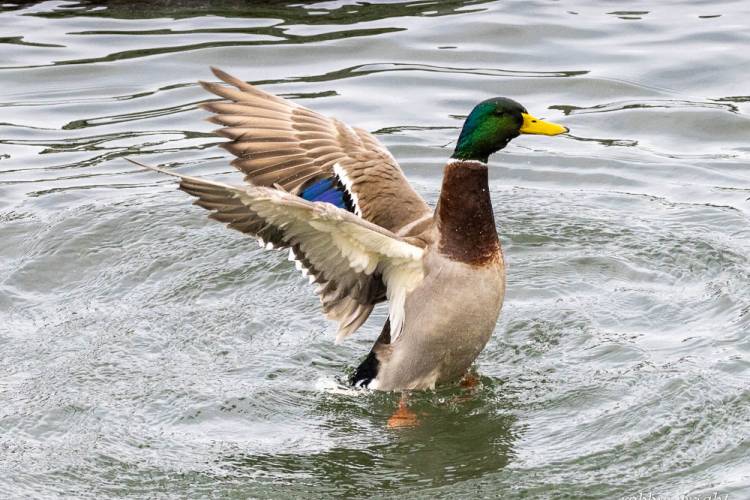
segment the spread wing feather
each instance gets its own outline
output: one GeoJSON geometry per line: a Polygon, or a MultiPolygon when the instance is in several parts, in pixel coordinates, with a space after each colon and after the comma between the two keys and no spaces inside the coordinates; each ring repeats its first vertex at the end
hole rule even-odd
{"type": "Polygon", "coordinates": [[[200,82],[205,89],[227,100],[205,103],[203,108],[215,114],[209,120],[223,126],[217,133],[232,140],[221,145],[237,157],[231,164],[246,174],[245,181],[258,186],[279,186],[296,195],[309,181],[335,175],[343,183],[354,203],[355,213],[366,220],[394,232],[408,224],[431,213],[431,209],[409,184],[396,161],[374,136],[362,129],[350,127],[338,120],[326,117],[306,108],[261,90],[216,68],[212,68],[215,75],[229,86],[214,83],[200,82]]]}
{"type": "Polygon", "coordinates": [[[368,317],[375,303],[383,298],[383,285],[389,301],[389,315],[395,338],[403,325],[405,297],[423,278],[422,257],[424,250],[389,231],[327,203],[313,203],[281,190],[250,185],[234,186],[189,176],[133,162],[141,166],[180,178],[180,188],[197,198],[195,204],[212,211],[211,217],[224,223],[232,228],[258,238],[261,245],[269,245],[273,248],[290,248],[290,255],[317,285],[316,289],[327,317],[339,323],[337,342],[354,332],[368,317]]]}

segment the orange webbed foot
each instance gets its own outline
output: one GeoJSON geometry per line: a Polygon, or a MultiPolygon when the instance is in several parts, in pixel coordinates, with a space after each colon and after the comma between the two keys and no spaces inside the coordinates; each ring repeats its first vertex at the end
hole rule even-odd
{"type": "Polygon", "coordinates": [[[398,408],[387,421],[387,426],[389,429],[404,428],[416,427],[419,423],[417,414],[408,408],[406,397],[402,395],[398,408]]]}
{"type": "Polygon", "coordinates": [[[462,388],[469,389],[473,389],[477,387],[479,383],[479,378],[471,373],[467,373],[462,379],[459,384],[462,388]]]}

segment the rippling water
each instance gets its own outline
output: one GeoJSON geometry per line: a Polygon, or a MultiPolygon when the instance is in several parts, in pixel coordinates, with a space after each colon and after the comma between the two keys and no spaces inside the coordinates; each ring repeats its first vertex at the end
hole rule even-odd
{"type": "Polygon", "coordinates": [[[750,99],[747,82],[750,5],[742,1],[698,2],[473,1],[280,3],[274,2],[82,2],[3,3],[0,9],[0,479],[0,497],[97,496],[391,496],[601,498],[634,495],[727,494],[734,499],[750,497],[750,141],[750,99]],[[316,297],[280,254],[260,251],[252,240],[208,220],[169,180],[123,162],[126,155],[187,173],[238,180],[196,104],[208,97],[195,80],[212,78],[208,66],[216,65],[261,86],[376,133],[400,161],[417,190],[433,203],[438,195],[442,167],[465,115],[477,101],[496,95],[512,96],[536,114],[566,124],[573,132],[564,138],[521,137],[492,159],[490,190],[510,269],[507,302],[493,337],[476,364],[481,383],[474,393],[448,388],[415,396],[413,404],[423,423],[416,429],[389,431],[384,424],[398,403],[396,395],[343,391],[340,384],[373,343],[386,314],[379,309],[358,335],[340,347],[333,344],[334,327],[320,316],[316,297]]]}

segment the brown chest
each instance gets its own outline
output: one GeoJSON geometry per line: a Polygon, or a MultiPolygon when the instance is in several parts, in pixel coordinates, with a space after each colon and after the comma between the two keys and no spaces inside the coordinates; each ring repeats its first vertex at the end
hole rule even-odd
{"type": "Polygon", "coordinates": [[[457,160],[446,165],[438,206],[436,210],[437,224],[440,235],[438,245],[441,253],[452,260],[478,266],[490,265],[502,259],[500,245],[496,229],[489,191],[487,166],[479,162],[457,160]]]}

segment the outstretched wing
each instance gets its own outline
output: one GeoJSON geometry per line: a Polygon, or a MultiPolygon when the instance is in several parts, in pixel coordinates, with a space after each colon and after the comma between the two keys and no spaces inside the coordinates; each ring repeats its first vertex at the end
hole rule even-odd
{"type": "Polygon", "coordinates": [[[262,244],[276,248],[289,248],[293,259],[301,263],[309,274],[311,282],[318,283],[317,291],[327,317],[339,323],[337,342],[355,331],[368,317],[378,297],[377,284],[385,284],[389,305],[389,316],[395,337],[403,327],[405,296],[423,279],[422,258],[424,250],[387,230],[327,203],[311,202],[277,189],[248,185],[239,187],[189,176],[133,162],[141,166],[181,178],[180,189],[198,198],[194,203],[212,211],[211,217],[225,223],[230,227],[258,238],[262,244]]]}
{"type": "Polygon", "coordinates": [[[362,129],[349,127],[341,121],[323,116],[302,106],[265,92],[213,67],[214,75],[233,87],[213,83],[201,82],[205,89],[229,101],[204,103],[203,108],[216,114],[209,120],[223,126],[217,133],[230,139],[223,147],[238,157],[231,164],[246,174],[245,181],[258,186],[279,186],[288,191],[309,200],[329,201],[343,208],[350,208],[364,219],[394,232],[411,222],[433,212],[423,199],[412,189],[396,161],[374,136],[362,129]],[[330,199],[343,194],[343,199],[337,204],[330,199]]]}

